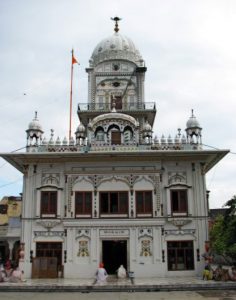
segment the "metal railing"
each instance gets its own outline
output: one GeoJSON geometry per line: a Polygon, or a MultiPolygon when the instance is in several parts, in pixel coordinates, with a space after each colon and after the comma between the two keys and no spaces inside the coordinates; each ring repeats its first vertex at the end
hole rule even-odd
{"type": "MultiPolygon", "coordinates": [[[[155,104],[155,102],[135,103],[128,103],[125,102],[121,103],[116,103],[115,108],[118,111],[137,111],[150,110],[154,110],[156,109],[155,104]]],[[[111,111],[113,107],[113,103],[111,102],[104,102],[100,103],[79,103],[78,106],[78,111],[111,111]]]]}

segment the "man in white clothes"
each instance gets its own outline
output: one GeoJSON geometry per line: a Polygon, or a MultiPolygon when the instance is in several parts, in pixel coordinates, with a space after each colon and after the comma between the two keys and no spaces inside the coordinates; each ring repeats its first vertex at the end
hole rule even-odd
{"type": "Polygon", "coordinates": [[[117,277],[120,278],[126,278],[127,275],[126,270],[123,266],[124,265],[120,265],[119,269],[117,271],[117,277]]]}
{"type": "Polygon", "coordinates": [[[104,267],[104,265],[105,264],[101,263],[100,262],[99,267],[96,273],[96,283],[98,284],[102,284],[106,283],[106,278],[107,280],[108,275],[104,267]]]}

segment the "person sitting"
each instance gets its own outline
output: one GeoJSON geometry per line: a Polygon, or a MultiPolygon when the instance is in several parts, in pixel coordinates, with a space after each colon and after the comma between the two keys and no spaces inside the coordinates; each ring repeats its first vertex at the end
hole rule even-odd
{"type": "Polygon", "coordinates": [[[126,270],[123,266],[124,265],[120,265],[120,266],[117,271],[117,277],[120,278],[126,278],[127,275],[126,270]]]}
{"type": "Polygon", "coordinates": [[[209,262],[207,260],[206,263],[203,273],[203,280],[211,280],[213,278],[213,274],[211,266],[209,262]]]}
{"type": "Polygon", "coordinates": [[[101,284],[105,283],[107,279],[108,275],[106,269],[105,271],[104,265],[105,264],[101,263],[100,262],[99,267],[96,273],[96,283],[101,284]]]}
{"type": "Polygon", "coordinates": [[[3,282],[4,282],[3,274],[1,270],[0,272],[0,283],[3,282]]]}
{"type": "Polygon", "coordinates": [[[0,267],[0,282],[7,282],[9,279],[6,272],[5,267],[4,269],[3,263],[0,267]]]}
{"type": "Polygon", "coordinates": [[[13,270],[9,278],[9,282],[16,283],[25,281],[23,279],[23,272],[18,268],[20,267],[16,266],[13,269],[13,270]]]}
{"type": "Polygon", "coordinates": [[[236,268],[234,265],[229,272],[229,276],[230,280],[235,281],[236,281],[236,268]]]}
{"type": "Polygon", "coordinates": [[[213,275],[213,279],[217,281],[221,281],[222,280],[223,272],[222,265],[218,265],[218,266],[214,271],[213,275]]]}
{"type": "Polygon", "coordinates": [[[5,264],[5,270],[7,277],[11,277],[10,276],[12,272],[12,265],[10,260],[8,259],[5,264]]]}

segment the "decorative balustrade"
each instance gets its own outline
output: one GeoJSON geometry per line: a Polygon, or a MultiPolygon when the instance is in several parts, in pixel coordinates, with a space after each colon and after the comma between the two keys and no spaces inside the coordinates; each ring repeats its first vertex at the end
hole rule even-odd
{"type": "Polygon", "coordinates": [[[59,137],[54,141],[52,138],[47,142],[45,138],[40,145],[30,145],[26,148],[28,152],[111,152],[118,151],[116,152],[129,151],[137,151],[172,150],[201,150],[203,145],[187,140],[185,136],[179,136],[177,135],[174,139],[169,136],[167,138],[162,135],[162,137],[158,139],[156,136],[153,140],[144,141],[142,144],[130,143],[116,145],[112,145],[100,142],[96,142],[89,144],[86,139],[84,140],[80,139],[79,141],[75,142],[73,138],[69,141],[65,138],[62,142],[59,137]]]}

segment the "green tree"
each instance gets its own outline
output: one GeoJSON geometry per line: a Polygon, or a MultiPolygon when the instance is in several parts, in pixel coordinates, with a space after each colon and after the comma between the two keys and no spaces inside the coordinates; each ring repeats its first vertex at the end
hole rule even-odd
{"type": "Polygon", "coordinates": [[[211,247],[214,252],[221,255],[230,257],[236,261],[236,196],[234,196],[223,205],[228,208],[227,209],[224,216],[218,215],[214,223],[210,232],[211,247]]]}
{"type": "Polygon", "coordinates": [[[235,217],[236,213],[236,196],[233,196],[232,198],[225,203],[224,207],[228,207],[225,214],[225,219],[228,219],[232,217],[235,217]]]}
{"type": "Polygon", "coordinates": [[[226,250],[227,241],[226,240],[224,225],[224,218],[222,215],[218,215],[215,220],[210,232],[210,238],[211,248],[213,251],[214,252],[220,255],[224,255],[226,250]]]}

